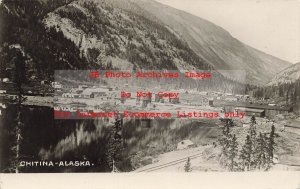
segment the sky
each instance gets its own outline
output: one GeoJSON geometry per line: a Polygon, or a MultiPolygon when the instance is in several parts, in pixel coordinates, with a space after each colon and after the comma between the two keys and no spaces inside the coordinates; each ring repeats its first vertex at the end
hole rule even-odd
{"type": "Polygon", "coordinates": [[[267,53],[292,63],[300,62],[300,0],[155,0],[159,2],[190,13],[210,21],[230,32],[232,36],[253,47],[267,53]]]}

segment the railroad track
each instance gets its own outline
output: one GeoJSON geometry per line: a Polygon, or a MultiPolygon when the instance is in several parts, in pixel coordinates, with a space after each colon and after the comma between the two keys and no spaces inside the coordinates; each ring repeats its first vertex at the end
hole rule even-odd
{"type": "Polygon", "coordinates": [[[197,153],[199,154],[194,154],[194,155],[179,159],[171,161],[170,162],[159,165],[145,169],[137,171],[138,172],[150,172],[165,168],[171,166],[181,163],[186,162],[188,158],[193,159],[197,158],[203,155],[203,153],[197,153]]]}

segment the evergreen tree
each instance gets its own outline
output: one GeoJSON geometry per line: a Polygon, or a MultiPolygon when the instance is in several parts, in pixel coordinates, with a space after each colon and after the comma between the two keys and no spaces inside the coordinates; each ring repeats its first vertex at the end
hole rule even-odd
{"type": "MultiPolygon", "coordinates": [[[[21,50],[13,48],[12,51],[13,56],[11,61],[15,68],[13,79],[14,83],[15,83],[17,88],[19,92],[19,98],[21,94],[22,96],[23,91],[22,86],[26,80],[26,77],[25,72],[26,74],[25,65],[25,58],[24,58],[22,53],[21,50]]],[[[21,100],[21,98],[18,99],[21,100]]]]}
{"type": "Polygon", "coordinates": [[[256,124],[256,119],[255,115],[252,115],[251,120],[251,124],[254,125],[256,124]]]}
{"type": "Polygon", "coordinates": [[[223,135],[226,137],[228,137],[230,132],[229,126],[226,124],[225,125],[223,128],[223,135]]]}
{"type": "Polygon", "coordinates": [[[108,142],[107,157],[107,161],[109,165],[110,168],[114,169],[114,165],[116,168],[117,163],[120,161],[121,161],[123,149],[122,140],[122,120],[118,118],[116,121],[112,131],[111,136],[108,142]]]}
{"type": "Polygon", "coordinates": [[[267,160],[268,156],[266,149],[266,144],[267,146],[264,136],[263,137],[262,133],[260,133],[257,139],[257,145],[255,151],[255,164],[256,168],[261,169],[265,168],[266,164],[267,164],[267,160]]]}
{"type": "Polygon", "coordinates": [[[223,136],[220,140],[219,138],[219,143],[221,147],[222,157],[223,157],[222,160],[223,160],[222,164],[225,166],[227,166],[227,161],[229,152],[228,152],[230,141],[231,136],[229,128],[228,124],[227,126],[226,124],[223,128],[223,136]]]}
{"type": "Polygon", "coordinates": [[[270,169],[272,164],[273,164],[273,160],[275,148],[276,147],[275,138],[275,129],[274,125],[272,125],[270,135],[269,133],[269,137],[266,137],[267,144],[265,145],[267,145],[266,149],[268,157],[267,160],[267,164],[266,168],[267,170],[270,169]]]}
{"type": "Polygon", "coordinates": [[[251,170],[251,166],[253,165],[253,150],[252,141],[249,134],[248,134],[246,138],[245,144],[243,146],[240,154],[240,158],[242,161],[242,168],[248,170],[248,171],[251,170]]]}
{"type": "Polygon", "coordinates": [[[270,134],[268,142],[269,151],[268,154],[269,152],[269,156],[272,160],[274,156],[275,145],[276,147],[275,138],[275,127],[276,126],[272,125],[270,134]]]}
{"type": "Polygon", "coordinates": [[[250,139],[252,143],[252,149],[255,149],[256,147],[256,135],[257,137],[256,129],[256,125],[255,124],[251,124],[250,128],[248,132],[250,137],[250,139]]]}
{"type": "Polygon", "coordinates": [[[13,48],[12,51],[12,63],[15,67],[13,80],[16,85],[18,91],[18,95],[16,100],[17,106],[17,113],[15,121],[17,122],[16,126],[14,130],[14,134],[15,142],[13,146],[11,148],[12,152],[15,156],[11,158],[11,161],[10,166],[12,171],[18,174],[20,170],[19,166],[19,162],[21,157],[20,152],[21,143],[22,139],[22,131],[23,127],[21,107],[23,102],[27,99],[22,95],[24,95],[22,86],[23,84],[26,80],[25,71],[25,60],[21,51],[18,49],[13,48]]]}
{"type": "Polygon", "coordinates": [[[264,134],[263,136],[265,144],[264,145],[264,150],[266,159],[265,160],[265,165],[264,169],[267,170],[269,170],[271,167],[271,165],[273,161],[274,160],[270,158],[269,149],[269,144],[268,140],[269,142],[269,137],[267,137],[267,134],[264,134]]]}
{"type": "Polygon", "coordinates": [[[238,158],[238,145],[236,135],[234,134],[231,138],[230,142],[229,142],[228,159],[229,161],[227,165],[230,171],[236,171],[238,167],[237,156],[238,158]]]}
{"type": "Polygon", "coordinates": [[[185,172],[191,172],[192,170],[190,161],[190,157],[189,156],[184,167],[185,172]]]}
{"type": "MultiPolygon", "coordinates": [[[[228,138],[230,133],[229,128],[230,127],[226,126],[224,127],[223,128],[223,137],[220,139],[219,140],[220,145],[223,147],[221,148],[225,150],[222,151],[227,151],[227,149],[229,142],[228,138]]],[[[225,154],[227,154],[226,152],[225,154]]]]}
{"type": "Polygon", "coordinates": [[[229,127],[233,127],[234,125],[233,121],[231,120],[233,119],[227,119],[226,121],[226,125],[229,127]]]}
{"type": "Polygon", "coordinates": [[[4,42],[3,47],[0,48],[0,79],[7,77],[7,71],[6,73],[7,64],[9,61],[9,48],[7,43],[5,43],[4,42]]]}
{"type": "MultiPolygon", "coordinates": [[[[295,88],[295,90],[293,94],[293,100],[292,98],[293,105],[296,105],[297,104],[297,100],[298,94],[297,88],[295,88]]],[[[295,85],[295,87],[296,87],[296,86],[295,85]]]]}
{"type": "Polygon", "coordinates": [[[137,72],[137,68],[136,64],[134,64],[132,69],[133,73],[136,73],[137,72]]]}

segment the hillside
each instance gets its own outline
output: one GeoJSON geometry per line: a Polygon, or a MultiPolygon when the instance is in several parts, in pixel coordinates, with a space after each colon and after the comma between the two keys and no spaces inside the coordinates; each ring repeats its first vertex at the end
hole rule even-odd
{"type": "MultiPolygon", "coordinates": [[[[93,1],[67,1],[63,2],[54,0],[47,0],[43,1],[35,0],[30,3],[26,3],[16,0],[15,2],[7,1],[3,1],[0,10],[2,21],[6,26],[1,29],[1,36],[6,36],[1,42],[1,44],[2,72],[7,68],[13,68],[14,64],[10,55],[12,50],[17,46],[26,57],[25,64],[27,75],[29,77],[36,76],[41,79],[46,78],[52,78],[54,70],[59,69],[86,69],[90,68],[115,69],[148,69],[189,70],[197,68],[205,70],[213,68],[191,50],[184,40],[180,39],[163,25],[155,21],[146,18],[133,12],[128,12],[114,7],[109,3],[105,2],[97,3],[93,1]]],[[[3,73],[3,75],[9,75],[9,73],[3,73]]]]}
{"type": "Polygon", "coordinates": [[[141,15],[115,8],[108,3],[104,2],[97,4],[92,1],[76,1],[66,6],[64,6],[48,14],[43,21],[47,27],[56,27],[63,32],[66,37],[75,43],[89,60],[95,62],[100,65],[111,63],[114,67],[132,69],[133,66],[140,69],[167,69],[171,70],[196,68],[199,69],[209,69],[210,67],[193,52],[184,41],[178,38],[162,25],[152,20],[147,19],[141,15]]]}
{"type": "MultiPolygon", "coordinates": [[[[178,70],[182,71],[189,70],[211,70],[215,68],[196,54],[190,47],[177,33],[161,22],[130,1],[121,1],[125,5],[121,8],[116,4],[111,4],[118,1],[85,1],[81,0],[64,2],[51,0],[40,1],[34,0],[29,4],[22,1],[3,1],[0,12],[6,27],[1,30],[3,36],[8,36],[1,43],[0,55],[1,61],[1,78],[7,77],[14,81],[13,74],[17,63],[14,54],[20,50],[24,57],[24,73],[26,77],[26,82],[33,86],[43,80],[54,80],[54,70],[102,69],[139,70],[178,70]],[[37,11],[29,11],[33,9],[37,11]]],[[[216,73],[215,81],[207,80],[200,85],[191,79],[191,86],[208,90],[215,90],[244,92],[244,85],[231,79],[227,79],[216,73]]]]}
{"type": "Polygon", "coordinates": [[[87,69],[92,68],[133,70],[134,69],[147,69],[190,70],[197,69],[208,70],[212,69],[225,70],[244,70],[247,74],[242,76],[219,71],[230,79],[242,81],[252,84],[263,84],[270,80],[275,74],[286,67],[289,63],[268,55],[246,45],[234,38],[226,31],[210,22],[187,13],[171,8],[150,0],[137,1],[133,0],[113,0],[65,1],[65,2],[50,0],[41,1],[35,0],[30,4],[19,1],[13,3],[4,0],[1,12],[4,23],[8,23],[1,31],[1,36],[7,36],[7,38],[1,41],[2,47],[1,52],[3,60],[9,68],[13,66],[8,56],[11,46],[19,45],[26,56],[27,77],[36,76],[41,79],[53,78],[52,74],[55,69],[87,69]]]}
{"type": "Polygon", "coordinates": [[[276,74],[276,75],[268,84],[268,86],[277,85],[275,86],[282,84],[289,83],[293,83],[300,79],[300,62],[295,64],[294,64],[283,70],[276,74]]]}
{"type": "Polygon", "coordinates": [[[130,1],[136,3],[141,7],[153,15],[155,15],[158,20],[174,29],[189,45],[195,52],[199,56],[217,69],[232,70],[245,70],[247,74],[246,79],[247,83],[264,84],[268,82],[276,73],[290,65],[290,63],[259,51],[241,42],[230,35],[230,33],[218,26],[208,21],[190,14],[167,6],[151,0],[137,1],[130,1]]]}
{"type": "Polygon", "coordinates": [[[111,1],[103,0],[95,0],[86,2],[79,1],[63,7],[49,14],[44,21],[47,26],[58,26],[68,38],[75,42],[86,54],[89,57],[93,57],[98,63],[106,64],[111,61],[120,68],[130,69],[134,64],[134,67],[146,69],[169,69],[190,70],[194,68],[201,69],[213,68],[220,70],[242,70],[246,72],[246,78],[242,78],[238,75],[234,75],[225,71],[221,73],[229,78],[241,81],[252,84],[265,84],[278,72],[288,66],[290,63],[264,53],[245,44],[232,37],[229,33],[220,27],[203,19],[158,3],[150,0],[139,1],[131,0],[125,1],[115,0],[111,1]],[[88,55],[91,49],[94,51],[93,55],[88,55]],[[104,20],[101,21],[96,17],[100,17],[104,20]]]}
{"type": "Polygon", "coordinates": [[[19,0],[14,1],[4,0],[0,6],[1,29],[0,34],[1,38],[0,43],[0,66],[1,78],[6,77],[13,80],[12,76],[13,72],[8,70],[14,70],[17,64],[24,64],[24,73],[28,81],[32,76],[38,80],[48,79],[53,80],[55,69],[80,69],[92,67],[92,64],[87,62],[85,58],[80,56],[80,52],[73,42],[66,38],[63,33],[52,28],[45,28],[42,22],[43,16],[70,1],[51,0],[46,2],[34,0],[29,3],[19,0]],[[21,61],[16,58],[18,51],[21,51],[23,55],[24,61],[21,61]]]}

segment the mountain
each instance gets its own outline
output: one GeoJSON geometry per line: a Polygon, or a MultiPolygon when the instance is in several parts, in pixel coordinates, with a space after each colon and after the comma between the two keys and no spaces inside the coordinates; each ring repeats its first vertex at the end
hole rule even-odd
{"type": "MultiPolygon", "coordinates": [[[[115,0],[111,1],[105,0],[98,1],[94,0],[88,1],[79,0],[60,7],[53,11],[48,13],[42,21],[46,28],[54,28],[58,31],[62,32],[66,38],[74,42],[81,52],[81,56],[86,58],[88,62],[95,63],[98,67],[103,68],[129,70],[179,70],[183,72],[187,70],[213,70],[213,66],[208,63],[196,54],[190,47],[176,32],[160,21],[153,15],[144,11],[136,4],[129,1],[123,1],[115,0]]],[[[231,79],[219,74],[215,74],[214,80],[201,81],[201,86],[191,80],[192,85],[179,84],[183,87],[190,88],[196,88],[206,90],[224,90],[229,91],[244,92],[245,85],[231,79]]],[[[178,82],[174,80],[173,84],[178,82]]]]}
{"type": "MultiPolygon", "coordinates": [[[[148,19],[141,15],[119,9],[111,6],[110,1],[97,3],[93,1],[65,1],[65,5],[58,0],[34,0],[30,3],[17,0],[13,1],[5,0],[0,8],[1,17],[4,23],[5,27],[1,28],[1,36],[6,36],[1,42],[1,46],[7,46],[10,48],[1,49],[4,58],[11,59],[4,54],[8,54],[12,46],[19,46],[28,58],[27,64],[31,73],[35,73],[39,77],[43,77],[44,72],[59,69],[107,68],[119,68],[132,70],[134,68],[158,70],[165,69],[171,70],[184,69],[211,69],[212,67],[204,61],[191,50],[185,41],[179,38],[172,33],[164,26],[154,20],[148,19]]],[[[7,67],[11,67],[9,60],[5,60],[7,67]]]]}
{"type": "MultiPolygon", "coordinates": [[[[57,0],[33,0],[29,3],[21,0],[4,0],[0,6],[0,18],[3,26],[0,31],[0,36],[4,36],[0,42],[0,76],[15,81],[14,77],[18,66],[22,64],[24,76],[23,83],[29,86],[35,86],[43,80],[54,81],[54,70],[93,70],[97,69],[116,70],[190,70],[210,70],[215,69],[195,53],[184,40],[168,27],[162,23],[153,16],[129,1],[115,1],[124,3],[128,2],[132,10],[130,12],[125,6],[120,8],[111,1],[79,0],[69,0],[65,1],[57,0]],[[18,61],[20,54],[24,57],[21,61],[18,61]]],[[[204,90],[216,90],[240,93],[245,92],[245,85],[227,78],[215,72],[215,79],[201,81],[201,85],[194,79],[185,80],[187,84],[179,80],[172,82],[179,84],[182,88],[204,90]]]]}
{"type": "Polygon", "coordinates": [[[277,85],[288,83],[293,83],[300,79],[300,62],[295,64],[294,64],[283,70],[276,74],[276,75],[268,84],[268,86],[277,85]]]}
{"type": "MultiPolygon", "coordinates": [[[[209,70],[213,69],[224,70],[244,70],[248,75],[242,74],[237,75],[226,72],[219,71],[230,79],[241,81],[241,76],[247,84],[264,84],[278,72],[286,67],[289,63],[268,55],[246,45],[231,36],[228,32],[212,23],[200,18],[150,0],[69,0],[65,1],[55,0],[32,0],[31,4],[20,0],[11,1],[4,0],[0,10],[5,26],[1,30],[1,36],[6,36],[1,42],[1,58],[8,64],[1,67],[13,67],[11,62],[12,57],[9,56],[11,47],[18,45],[26,56],[26,65],[28,77],[36,76],[41,79],[53,78],[53,72],[57,69],[116,69],[131,70],[135,69],[162,70],[209,70]]],[[[227,82],[226,78],[221,80],[227,82]]]]}
{"type": "MultiPolygon", "coordinates": [[[[160,36],[151,36],[150,33],[153,34],[153,31],[159,31],[163,30],[175,39],[186,42],[189,48],[199,56],[198,63],[189,60],[184,62],[177,58],[172,60],[178,69],[192,69],[192,67],[200,68],[196,64],[207,64],[218,70],[242,70],[246,72],[246,76],[242,74],[242,78],[237,75],[233,75],[232,72],[220,71],[220,72],[230,78],[252,84],[265,84],[279,71],[290,65],[290,63],[264,53],[245,44],[232,37],[227,31],[212,23],[203,19],[182,11],[172,8],[151,0],[95,0],[101,10],[106,10],[105,6],[113,10],[108,17],[114,22],[122,27],[126,22],[130,22],[130,19],[123,20],[129,16],[135,15],[143,18],[143,20],[137,20],[141,24],[139,27],[145,26],[143,28],[139,28],[144,34],[136,36],[144,39],[146,44],[152,44],[147,41],[147,36],[151,38],[160,38],[160,36]],[[145,21],[156,24],[150,28],[145,25],[145,21]],[[120,20],[114,20],[114,14],[120,14],[120,20]]],[[[168,47],[164,49],[168,52],[168,47]]],[[[74,38],[79,39],[75,35],[74,38]]],[[[88,12],[91,10],[85,10],[88,12]]]]}
{"type": "Polygon", "coordinates": [[[54,11],[58,7],[70,2],[70,0],[65,1],[57,0],[42,1],[38,0],[27,1],[17,0],[3,0],[0,6],[0,20],[1,24],[0,37],[0,77],[7,77],[13,81],[14,69],[18,63],[23,64],[25,68],[23,71],[27,78],[37,78],[33,81],[44,80],[53,80],[55,69],[85,69],[90,68],[92,64],[88,64],[85,58],[80,56],[80,52],[78,48],[71,40],[67,39],[61,31],[58,31],[54,28],[47,29],[42,22],[43,18],[50,12],[54,11]],[[24,62],[20,62],[16,56],[18,50],[23,53],[24,62]]]}
{"type": "Polygon", "coordinates": [[[142,1],[136,0],[131,1],[137,4],[143,9],[151,14],[156,16],[157,19],[174,30],[186,41],[196,54],[211,65],[216,69],[225,70],[245,70],[247,74],[246,79],[247,83],[264,84],[268,82],[276,73],[289,66],[291,63],[280,59],[262,52],[243,43],[231,36],[230,33],[218,26],[206,20],[176,9],[151,0],[144,0],[142,1]]]}

